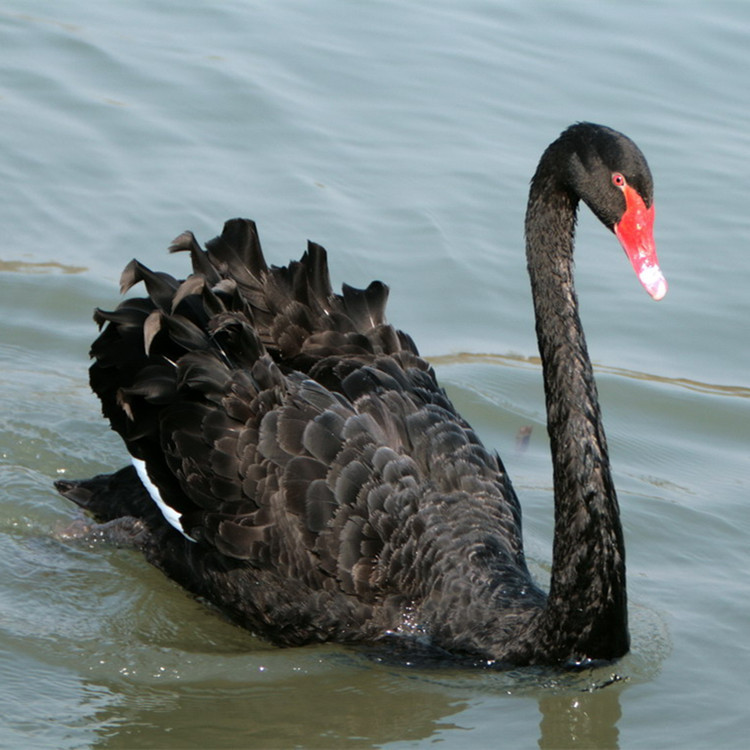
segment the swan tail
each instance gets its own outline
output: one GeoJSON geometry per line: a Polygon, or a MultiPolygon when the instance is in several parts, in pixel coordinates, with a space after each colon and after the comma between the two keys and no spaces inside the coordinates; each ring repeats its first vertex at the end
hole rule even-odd
{"type": "Polygon", "coordinates": [[[253,323],[259,339],[277,362],[304,372],[326,357],[365,358],[404,351],[419,354],[411,337],[387,325],[385,311],[389,287],[376,280],[363,290],[344,284],[341,294],[334,293],[331,285],[326,249],[313,242],[308,242],[307,249],[300,259],[282,267],[268,266],[263,254],[255,223],[246,219],[234,219],[226,222],[220,236],[206,243],[206,249],[202,250],[190,231],[183,233],[172,243],[171,252],[185,251],[190,254],[195,275],[214,285],[224,282],[232,282],[251,310],[253,323]]]}
{"type": "Polygon", "coordinates": [[[59,494],[93,515],[97,521],[108,522],[123,517],[130,516],[148,519],[155,516],[151,501],[132,466],[128,466],[111,474],[104,474],[81,480],[60,479],[53,483],[59,494]]]}

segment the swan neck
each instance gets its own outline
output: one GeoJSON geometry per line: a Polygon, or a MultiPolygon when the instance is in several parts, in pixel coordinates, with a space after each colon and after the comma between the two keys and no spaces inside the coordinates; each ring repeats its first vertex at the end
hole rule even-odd
{"type": "Polygon", "coordinates": [[[527,258],[535,310],[537,337],[542,361],[549,434],[553,466],[555,510],[555,531],[550,591],[542,622],[548,636],[572,659],[616,658],[627,652],[628,646],[623,537],[594,377],[581,324],[573,281],[573,250],[577,197],[548,180],[532,184],[526,223],[527,258]]]}

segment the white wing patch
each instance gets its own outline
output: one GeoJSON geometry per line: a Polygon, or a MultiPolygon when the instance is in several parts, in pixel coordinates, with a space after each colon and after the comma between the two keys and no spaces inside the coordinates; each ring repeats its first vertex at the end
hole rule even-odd
{"type": "Polygon", "coordinates": [[[150,479],[148,475],[145,462],[143,460],[132,457],[130,458],[143,485],[163,515],[166,521],[176,529],[191,542],[197,541],[184,532],[181,522],[181,514],[164,502],[157,487],[150,479]]]}

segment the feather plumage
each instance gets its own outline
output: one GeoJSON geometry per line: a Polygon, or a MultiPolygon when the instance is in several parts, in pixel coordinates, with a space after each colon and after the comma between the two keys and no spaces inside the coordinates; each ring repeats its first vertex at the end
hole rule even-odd
{"type": "Polygon", "coordinates": [[[254,222],[236,219],[202,249],[190,231],[178,236],[169,250],[189,253],[193,273],[181,281],[132,261],[122,274],[124,292],[143,282],[147,296],[125,299],[114,312],[95,311],[95,320],[102,330],[91,349],[90,382],[113,429],[120,434],[157,502],[152,502],[133,468],[82,482],[59,482],[60,491],[121,532],[164,572],[253,630],[283,645],[331,640],[357,642],[399,634],[418,635],[440,650],[506,664],[561,663],[620,656],[628,647],[622,538],[593,382],[569,278],[576,196],[609,202],[593,208],[600,217],[626,210],[608,172],[626,158],[622,173],[651,189],[647,165],[633,143],[607,128],[585,124],[571,127],[545,152],[532,186],[527,217],[527,246],[543,357],[556,481],[557,526],[550,598],[532,581],[523,554],[520,507],[503,465],[460,416],[409,336],[386,323],[387,286],[376,281],[363,290],[344,285],[340,295],[332,291],[325,249],[311,242],[300,259],[282,268],[266,264],[254,222]],[[582,183],[578,152],[585,151],[596,191],[582,183]],[[585,423],[569,410],[570,403],[587,415],[585,423]]]}

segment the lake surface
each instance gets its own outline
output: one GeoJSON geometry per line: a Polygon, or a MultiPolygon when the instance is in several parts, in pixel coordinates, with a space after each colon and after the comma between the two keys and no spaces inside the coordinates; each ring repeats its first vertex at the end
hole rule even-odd
{"type": "Polygon", "coordinates": [[[750,159],[750,4],[737,2],[521,3],[506,0],[458,2],[153,2],[103,3],[8,0],[0,10],[0,177],[0,312],[0,746],[11,748],[328,748],[501,747],[740,748],[747,743],[750,660],[750,366],[748,163],[750,159]],[[626,536],[633,651],[614,667],[574,676],[526,670],[502,674],[407,667],[374,654],[338,647],[275,650],[190,598],[131,551],[59,541],[58,532],[79,516],[51,487],[55,478],[87,476],[123,465],[127,456],[87,387],[88,346],[95,335],[92,309],[117,305],[119,272],[134,255],[151,266],[184,276],[188,259],[165,254],[169,241],[189,227],[205,242],[233,215],[257,219],[268,259],[280,264],[300,255],[308,237],[328,247],[334,281],[361,286],[378,277],[391,284],[390,320],[413,335],[458,406],[488,444],[503,454],[523,504],[527,553],[543,582],[552,556],[551,471],[522,232],[527,186],[541,151],[564,127],[578,119],[605,123],[632,136],[648,157],[656,182],[656,239],[671,291],[658,305],[644,294],[614,239],[585,211],[579,218],[577,284],[591,354],[595,364],[626,536]],[[516,449],[518,430],[533,428],[527,450],[516,449]]]}

